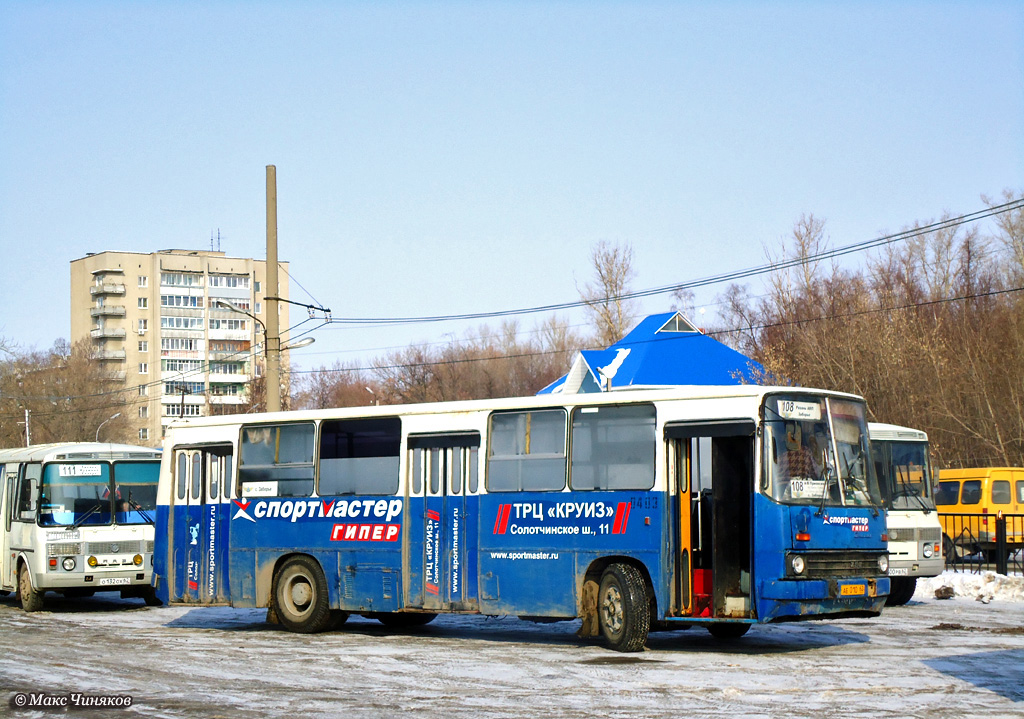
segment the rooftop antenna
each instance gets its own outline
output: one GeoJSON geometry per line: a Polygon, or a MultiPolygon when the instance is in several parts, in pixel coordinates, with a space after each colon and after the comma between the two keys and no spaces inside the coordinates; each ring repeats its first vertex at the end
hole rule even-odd
{"type": "Polygon", "coordinates": [[[217,230],[217,238],[216,249],[218,252],[221,251],[221,233],[219,227],[217,230]]]}

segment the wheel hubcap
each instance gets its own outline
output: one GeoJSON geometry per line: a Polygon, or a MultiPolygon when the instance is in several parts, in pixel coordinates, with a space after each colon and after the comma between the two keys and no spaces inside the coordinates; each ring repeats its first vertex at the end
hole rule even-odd
{"type": "Polygon", "coordinates": [[[602,597],[601,606],[602,619],[605,626],[608,630],[614,634],[618,634],[622,629],[623,619],[622,598],[618,588],[613,586],[608,588],[602,597]]]}
{"type": "Polygon", "coordinates": [[[297,578],[290,583],[288,595],[293,606],[298,612],[303,612],[307,610],[312,602],[313,596],[312,586],[302,578],[297,578]]]}

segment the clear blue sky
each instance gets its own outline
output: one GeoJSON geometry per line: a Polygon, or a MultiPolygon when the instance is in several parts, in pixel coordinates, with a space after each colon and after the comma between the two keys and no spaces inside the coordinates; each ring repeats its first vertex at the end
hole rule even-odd
{"type": "MultiPolygon", "coordinates": [[[[981,209],[981,195],[1024,190],[1024,2],[427,3],[258,2],[0,2],[0,284],[4,292],[0,337],[40,349],[69,334],[69,262],[91,251],[207,248],[217,229],[230,256],[265,256],[265,165],[278,167],[280,257],[291,262],[291,275],[338,316],[400,316],[502,310],[578,299],[574,282],[590,279],[589,250],[599,240],[632,243],[639,290],[759,265],[803,212],[823,217],[834,246],[865,240],[914,222],[981,209]]],[[[317,344],[292,356],[302,366],[378,356],[382,348],[461,335],[471,326],[464,323],[369,330],[332,328],[316,332],[317,344]]],[[[712,307],[721,285],[698,293],[697,304],[712,307]]],[[[663,311],[668,297],[645,299],[644,312],[663,311]]],[[[309,300],[293,285],[292,299],[309,300]]]]}

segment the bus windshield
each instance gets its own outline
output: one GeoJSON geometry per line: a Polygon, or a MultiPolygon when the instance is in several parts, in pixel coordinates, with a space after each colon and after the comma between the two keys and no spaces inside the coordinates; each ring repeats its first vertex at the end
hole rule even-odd
{"type": "Polygon", "coordinates": [[[92,463],[52,463],[45,466],[42,481],[40,511],[40,524],[47,526],[107,525],[113,521],[119,524],[153,524],[156,501],[156,490],[159,472],[159,462],[116,462],[112,473],[110,463],[92,463]]]}
{"type": "Polygon", "coordinates": [[[881,499],[873,466],[869,460],[865,408],[862,402],[843,399],[795,395],[768,397],[765,403],[766,474],[765,485],[773,499],[782,503],[827,506],[881,506],[881,499]]]}
{"type": "Polygon", "coordinates": [[[931,495],[931,472],[928,457],[928,443],[907,441],[881,441],[872,443],[873,455],[880,486],[887,507],[904,510],[931,510],[935,508],[931,495]]]}
{"type": "Polygon", "coordinates": [[[114,475],[115,521],[119,524],[154,524],[158,480],[159,479],[160,462],[115,462],[114,475]]]}
{"type": "Polygon", "coordinates": [[[43,526],[102,525],[111,523],[110,465],[106,463],[52,463],[45,466],[43,473],[39,517],[43,526]]]}

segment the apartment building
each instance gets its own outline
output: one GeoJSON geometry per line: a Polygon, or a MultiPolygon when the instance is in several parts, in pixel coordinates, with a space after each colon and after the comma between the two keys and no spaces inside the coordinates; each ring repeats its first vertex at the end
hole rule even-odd
{"type": "MultiPolygon", "coordinates": [[[[71,342],[89,338],[113,387],[124,387],[129,401],[124,413],[137,424],[137,443],[159,447],[166,425],[181,416],[192,417],[243,411],[250,400],[250,381],[265,373],[264,324],[267,310],[266,261],[229,257],[218,251],[166,250],[153,253],[115,252],[92,253],[71,262],[71,342]]],[[[280,262],[278,298],[288,298],[287,263],[280,262]]],[[[288,303],[278,302],[282,336],[287,339],[288,303]]],[[[287,356],[282,356],[282,366],[287,368],[287,356]]]]}

